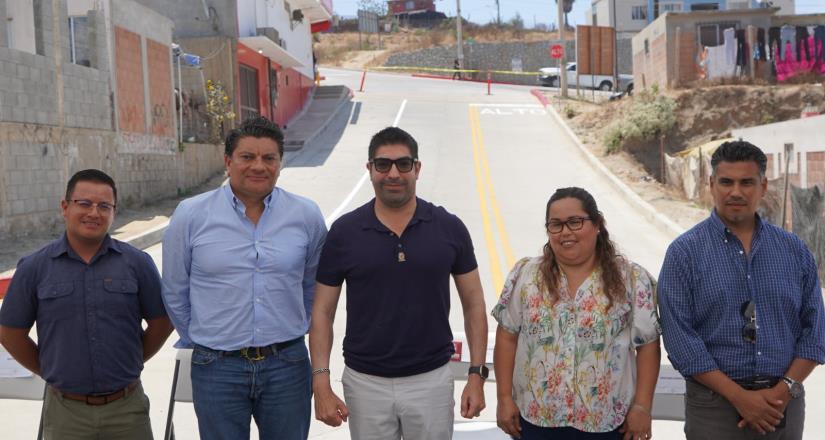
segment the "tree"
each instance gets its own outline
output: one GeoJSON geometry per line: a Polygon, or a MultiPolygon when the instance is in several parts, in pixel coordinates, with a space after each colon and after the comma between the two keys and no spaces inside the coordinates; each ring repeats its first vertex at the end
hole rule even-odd
{"type": "Polygon", "coordinates": [[[519,12],[515,12],[517,13],[510,19],[509,24],[511,27],[517,30],[521,30],[524,29],[524,21],[519,12]]]}
{"type": "Polygon", "coordinates": [[[387,2],[380,0],[358,0],[357,5],[359,10],[365,10],[369,12],[373,12],[380,16],[385,16],[387,13],[387,2]]]}

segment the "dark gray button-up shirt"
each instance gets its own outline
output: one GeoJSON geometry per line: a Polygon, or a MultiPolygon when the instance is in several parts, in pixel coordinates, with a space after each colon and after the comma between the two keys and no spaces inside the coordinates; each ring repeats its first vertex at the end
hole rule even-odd
{"type": "Polygon", "coordinates": [[[109,393],[125,387],[139,378],[143,366],[142,329],[141,320],[166,316],[160,293],[161,283],[157,268],[149,255],[125,243],[107,237],[97,254],[88,265],[71,249],[65,235],[20,261],[0,310],[0,325],[14,328],[30,328],[36,321],[42,378],[62,391],[86,394],[109,393]]]}

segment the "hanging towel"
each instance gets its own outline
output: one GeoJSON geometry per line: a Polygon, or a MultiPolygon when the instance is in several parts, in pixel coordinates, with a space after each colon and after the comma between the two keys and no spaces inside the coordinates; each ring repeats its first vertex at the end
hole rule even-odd
{"type": "Polygon", "coordinates": [[[797,61],[803,61],[802,54],[802,48],[804,47],[806,56],[803,60],[807,61],[812,59],[812,57],[808,43],[809,37],[808,28],[805,26],[797,26],[795,39],[797,48],[797,61]]]}
{"type": "Polygon", "coordinates": [[[795,41],[796,30],[794,27],[787,25],[781,27],[780,32],[780,60],[784,61],[788,59],[786,51],[789,43],[791,44],[791,53],[796,53],[796,39],[795,41]]]}
{"type": "Polygon", "coordinates": [[[769,40],[767,53],[772,61],[775,61],[775,50],[779,47],[781,39],[780,34],[780,27],[771,27],[768,32],[769,40]]]}

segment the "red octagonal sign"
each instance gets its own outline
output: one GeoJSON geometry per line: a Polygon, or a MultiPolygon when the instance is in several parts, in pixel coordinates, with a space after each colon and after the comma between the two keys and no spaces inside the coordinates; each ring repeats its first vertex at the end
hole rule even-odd
{"type": "Polygon", "coordinates": [[[550,56],[554,59],[561,59],[564,53],[564,49],[563,46],[559,44],[555,44],[550,47],[550,56]]]}

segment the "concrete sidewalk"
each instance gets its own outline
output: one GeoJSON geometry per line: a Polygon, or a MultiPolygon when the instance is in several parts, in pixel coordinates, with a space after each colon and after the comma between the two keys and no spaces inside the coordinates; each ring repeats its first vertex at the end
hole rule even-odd
{"type": "MultiPolygon", "coordinates": [[[[315,143],[330,125],[334,117],[345,108],[352,97],[352,91],[344,86],[323,86],[315,88],[310,103],[301,114],[286,127],[285,134],[285,147],[284,168],[289,166],[300,150],[316,148],[315,143]]],[[[214,189],[221,185],[225,180],[222,172],[203,184],[179,197],[162,200],[155,204],[132,209],[119,210],[111,231],[113,237],[141,249],[146,248],[160,242],[169,220],[179,202],[193,195],[214,189]]],[[[62,227],[61,232],[52,234],[40,234],[27,237],[9,237],[9,241],[0,250],[0,299],[4,294],[15,267],[20,258],[30,254],[62,234],[62,227]]]]}

